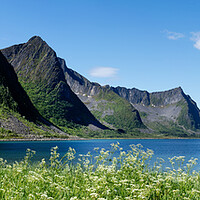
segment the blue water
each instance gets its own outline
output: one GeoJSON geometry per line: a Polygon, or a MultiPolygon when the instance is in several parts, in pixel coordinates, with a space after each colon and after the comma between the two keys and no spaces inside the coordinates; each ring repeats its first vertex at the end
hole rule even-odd
{"type": "Polygon", "coordinates": [[[198,158],[198,164],[194,169],[200,170],[200,139],[111,139],[109,140],[103,139],[99,140],[93,140],[71,141],[26,141],[4,142],[0,142],[0,158],[6,159],[9,162],[19,161],[23,159],[25,155],[27,147],[36,151],[36,155],[33,157],[33,161],[39,161],[44,157],[47,161],[50,156],[50,149],[53,147],[58,146],[58,151],[61,155],[61,156],[65,154],[70,147],[74,148],[77,152],[76,155],[85,154],[89,151],[92,153],[95,153],[93,149],[96,147],[108,149],[110,148],[110,144],[113,143],[119,142],[121,147],[125,150],[130,150],[129,145],[134,144],[142,144],[145,150],[148,148],[154,150],[153,162],[157,157],[162,158],[166,161],[165,166],[168,166],[168,158],[175,156],[184,156],[187,158],[184,160],[189,160],[191,157],[198,158]]]}

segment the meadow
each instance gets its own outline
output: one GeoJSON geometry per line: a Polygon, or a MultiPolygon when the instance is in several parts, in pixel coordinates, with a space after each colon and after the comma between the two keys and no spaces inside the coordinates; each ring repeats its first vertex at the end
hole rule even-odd
{"type": "Polygon", "coordinates": [[[76,155],[75,149],[69,148],[68,152],[61,158],[58,152],[58,147],[52,147],[50,154],[50,158],[48,161],[44,159],[36,163],[30,161],[36,152],[27,148],[26,155],[22,161],[9,164],[6,160],[0,159],[0,199],[12,200],[34,200],[38,199],[42,200],[58,200],[60,199],[65,200],[120,200],[143,199],[174,199],[200,199],[200,172],[194,171],[193,168],[197,163],[197,159],[192,158],[186,162],[184,156],[169,158],[172,167],[163,168],[162,164],[164,159],[157,159],[154,165],[150,167],[150,162],[154,152],[150,149],[144,150],[141,145],[130,145],[130,150],[125,152],[118,143],[112,143],[110,150],[95,148],[96,154],[92,156],[90,152],[85,155],[78,155],[78,162],[74,163],[76,155]]]}

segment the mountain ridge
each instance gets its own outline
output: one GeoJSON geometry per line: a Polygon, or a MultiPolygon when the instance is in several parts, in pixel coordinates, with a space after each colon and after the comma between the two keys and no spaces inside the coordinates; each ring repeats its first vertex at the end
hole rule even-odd
{"type": "MultiPolygon", "coordinates": [[[[121,97],[125,99],[139,111],[142,120],[147,127],[154,130],[158,129],[160,133],[171,132],[170,135],[173,131],[184,132],[187,128],[189,135],[194,133],[197,129],[200,129],[200,113],[199,109],[194,101],[187,95],[183,91],[181,87],[174,88],[166,91],[154,92],[150,93],[147,91],[142,91],[136,88],[128,89],[124,87],[113,87],[108,85],[102,86],[99,84],[90,82],[88,79],[79,74],[73,70],[66,67],[65,65],[65,69],[62,67],[65,73],[66,80],[72,89],[87,106],[90,110],[91,107],[87,100],[92,98],[90,97],[95,97],[104,88],[111,90],[115,93],[121,97]],[[167,131],[163,130],[166,129],[167,131]]],[[[62,62],[64,66],[64,61],[59,60],[62,62]]]]}
{"type": "Polygon", "coordinates": [[[94,127],[102,129],[106,129],[106,127],[99,122],[95,118],[86,107],[72,91],[66,82],[65,78],[56,54],[54,50],[44,41],[38,36],[34,36],[25,43],[17,45],[12,46],[1,50],[4,55],[14,67],[15,70],[21,83],[33,102],[37,109],[39,109],[40,113],[52,122],[60,126],[73,126],[72,123],[87,126],[91,125],[94,127]]]}
{"type": "Polygon", "coordinates": [[[135,88],[130,89],[123,87],[102,86],[97,83],[91,82],[86,78],[77,72],[67,67],[64,59],[58,57],[53,49],[38,36],[34,36],[26,43],[15,45],[2,50],[3,53],[6,57],[13,65],[21,83],[30,96],[32,100],[42,114],[56,124],[61,125],[68,123],[70,127],[70,118],[66,118],[66,109],[74,114],[71,119],[74,117],[73,122],[79,123],[83,125],[90,125],[93,120],[93,125],[103,129],[107,126],[111,129],[117,130],[121,134],[125,134],[130,133],[130,137],[142,134],[142,132],[151,134],[153,132],[157,134],[181,136],[189,136],[200,133],[200,112],[195,102],[187,95],[183,91],[181,87],[165,91],[148,93],[148,91],[142,91],[135,88]],[[68,121],[63,120],[65,117],[68,121]]]}
{"type": "Polygon", "coordinates": [[[197,106],[195,102],[187,95],[184,93],[181,87],[179,87],[165,91],[158,92],[154,92],[150,93],[146,91],[141,91],[134,88],[133,89],[129,89],[118,87],[115,88],[113,87],[110,88],[119,95],[126,99],[131,103],[137,107],[138,104],[149,107],[154,107],[161,108],[161,109],[170,105],[177,104],[183,101],[187,104],[188,104],[188,114],[187,112],[188,118],[188,123],[184,122],[182,122],[180,118],[178,119],[181,126],[185,124],[187,128],[192,129],[200,129],[200,114],[199,116],[200,111],[197,106]],[[137,96],[139,92],[139,99],[137,96]]]}
{"type": "Polygon", "coordinates": [[[41,116],[30,100],[25,91],[20,84],[13,68],[6,59],[0,51],[0,129],[2,133],[0,136],[0,138],[9,138],[13,136],[20,138],[35,138],[52,137],[63,136],[67,138],[69,136],[63,132],[56,127],[41,116]]]}

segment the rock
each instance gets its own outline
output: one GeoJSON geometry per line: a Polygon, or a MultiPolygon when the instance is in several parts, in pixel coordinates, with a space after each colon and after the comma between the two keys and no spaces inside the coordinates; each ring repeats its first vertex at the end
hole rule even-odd
{"type": "Polygon", "coordinates": [[[98,121],[90,112],[87,108],[74,93],[66,82],[64,74],[61,65],[60,61],[55,52],[49,45],[38,36],[34,36],[26,43],[18,45],[13,46],[2,50],[3,53],[12,65],[13,65],[16,72],[17,73],[21,83],[30,97],[33,103],[43,116],[50,120],[57,125],[65,127],[80,125],[88,126],[91,124],[101,129],[105,129],[107,128],[98,121]]]}

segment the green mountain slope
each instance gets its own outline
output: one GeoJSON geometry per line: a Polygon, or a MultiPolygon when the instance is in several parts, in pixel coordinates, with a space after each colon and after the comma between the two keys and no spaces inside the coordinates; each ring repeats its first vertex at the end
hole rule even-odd
{"type": "Polygon", "coordinates": [[[14,46],[1,50],[4,55],[14,67],[17,74],[20,82],[31,99],[33,103],[42,115],[49,120],[59,126],[65,128],[73,128],[72,129],[81,127],[81,125],[87,126],[91,126],[98,129],[106,129],[90,112],[87,108],[72,91],[68,85],[65,79],[64,75],[57,57],[55,52],[49,47],[47,43],[43,41],[40,37],[34,36],[26,43],[14,46]]]}
{"type": "MultiPolygon", "coordinates": [[[[167,91],[150,93],[146,91],[142,91],[134,88],[132,89],[128,89],[124,87],[113,87],[107,86],[103,87],[97,83],[92,83],[84,77],[71,69],[68,69],[63,59],[59,59],[67,81],[71,88],[95,115],[99,119],[115,126],[119,128],[119,124],[123,125],[120,128],[125,127],[129,127],[125,122],[132,124],[132,128],[141,126],[133,120],[131,120],[136,118],[129,116],[131,104],[133,110],[138,110],[136,117],[141,123],[140,116],[141,116],[142,121],[148,129],[149,131],[162,136],[178,136],[182,137],[199,135],[200,123],[200,113],[196,104],[189,96],[185,95],[181,88],[177,88],[167,91]],[[118,103],[111,104],[117,108],[124,108],[118,113],[116,113],[116,118],[113,111],[114,109],[109,107],[111,103],[109,103],[115,101],[118,103]],[[121,113],[127,116],[122,118],[121,113]],[[121,98],[126,101],[122,102],[121,98]]],[[[147,132],[147,129],[142,131],[147,132]]]]}
{"type": "Polygon", "coordinates": [[[118,130],[122,136],[126,134],[130,134],[133,136],[139,134],[139,129],[145,129],[144,125],[137,110],[127,101],[115,93],[108,87],[103,87],[97,83],[93,83],[88,80],[87,79],[71,69],[67,68],[64,60],[60,58],[59,61],[60,62],[65,75],[65,79],[71,88],[85,104],[88,108],[96,117],[98,119],[103,123],[111,128],[118,130]]]}
{"type": "Polygon", "coordinates": [[[195,102],[187,95],[183,91],[180,87],[167,91],[150,93],[146,91],[142,91],[135,88],[129,89],[122,87],[101,86],[100,84],[91,82],[81,75],[73,70],[67,67],[65,61],[57,56],[55,52],[38,36],[35,36],[26,43],[12,46],[1,51],[4,55],[14,67],[20,82],[30,97],[33,103],[42,115],[49,120],[70,133],[77,129],[76,133],[85,126],[90,127],[93,133],[87,130],[84,134],[78,133],[82,136],[85,134],[89,136],[102,137],[118,136],[121,137],[151,137],[156,135],[160,137],[167,136],[178,136],[183,137],[200,135],[200,111],[195,102]],[[95,130],[106,130],[98,135],[95,130]],[[111,128],[108,131],[107,127],[111,128]]]}
{"type": "Polygon", "coordinates": [[[145,125],[153,129],[158,132],[168,135],[184,136],[197,135],[198,137],[200,130],[200,111],[195,102],[187,95],[183,91],[181,87],[177,88],[166,91],[160,92],[156,92],[150,93],[146,91],[142,91],[134,88],[129,89],[122,87],[111,87],[111,90],[131,103],[139,111],[143,121],[145,125]]]}
{"type": "Polygon", "coordinates": [[[12,66],[8,62],[0,51],[0,138],[31,138],[56,137],[68,137],[68,135],[64,133],[54,126],[49,122],[42,117],[33,105],[30,100],[26,93],[19,83],[16,75],[12,66]]]}

